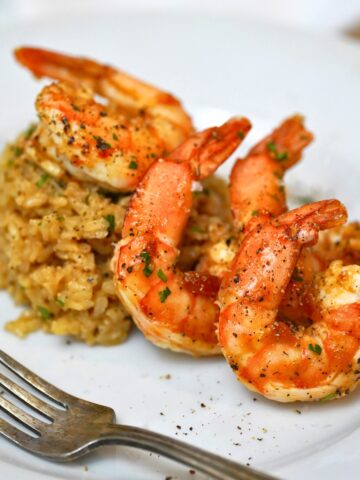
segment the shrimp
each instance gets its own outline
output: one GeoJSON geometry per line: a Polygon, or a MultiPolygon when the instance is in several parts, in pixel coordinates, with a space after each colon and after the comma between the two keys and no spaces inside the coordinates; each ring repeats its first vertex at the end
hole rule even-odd
{"type": "Polygon", "coordinates": [[[306,324],[311,313],[312,303],[312,293],[317,275],[327,270],[334,260],[340,260],[344,265],[360,265],[360,225],[357,221],[329,230],[320,232],[318,242],[313,247],[303,249],[300,255],[298,262],[285,293],[281,307],[281,314],[286,318],[291,318],[292,320],[306,324]]]}
{"type": "Polygon", "coordinates": [[[117,294],[129,311],[138,327],[150,341],[160,347],[195,355],[212,355],[220,353],[216,333],[216,327],[219,310],[215,302],[219,285],[218,279],[210,275],[202,275],[193,271],[183,272],[176,267],[177,258],[179,253],[178,247],[189,216],[192,197],[192,183],[210,175],[237,147],[251,127],[250,122],[244,118],[234,118],[218,128],[211,128],[197,134],[186,141],[167,157],[159,160],[151,166],[138,187],[130,202],[123,226],[122,237],[116,248],[113,260],[114,280],[117,294]]]}
{"type": "Polygon", "coordinates": [[[253,147],[245,158],[237,160],[232,170],[230,180],[230,203],[233,219],[233,232],[222,240],[214,244],[210,244],[206,249],[206,253],[201,259],[197,269],[202,272],[209,272],[215,275],[221,276],[228,270],[237,250],[244,233],[255,225],[259,224],[262,220],[267,221],[269,217],[275,217],[287,211],[285,190],[283,182],[283,178],[286,171],[301,159],[302,151],[313,139],[312,133],[307,130],[304,125],[303,117],[299,115],[294,115],[281,123],[279,127],[253,147]]]}
{"type": "Polygon", "coordinates": [[[191,120],[177,99],[173,96],[109,66],[99,64],[85,58],[78,58],[40,49],[24,47],[16,50],[15,55],[18,61],[33,72],[36,77],[49,77],[61,81],[44,87],[36,99],[36,106],[41,125],[40,134],[44,137],[43,142],[51,153],[55,147],[55,157],[61,159],[69,172],[80,179],[94,181],[110,189],[120,191],[130,191],[134,189],[151,164],[158,158],[173,150],[193,132],[191,120]],[[108,106],[95,100],[94,92],[108,99],[108,106]]]}
{"type": "Polygon", "coordinates": [[[219,323],[219,340],[223,353],[239,380],[251,390],[256,391],[268,398],[282,402],[328,400],[345,395],[355,388],[359,379],[360,347],[360,269],[358,265],[344,266],[341,261],[336,261],[318,277],[315,283],[311,325],[305,326],[282,320],[277,314],[288,283],[294,271],[302,248],[316,243],[319,230],[338,226],[346,221],[346,209],[338,200],[325,200],[298,208],[252,230],[246,236],[228,274],[224,276],[219,293],[220,312],[219,323]]]}

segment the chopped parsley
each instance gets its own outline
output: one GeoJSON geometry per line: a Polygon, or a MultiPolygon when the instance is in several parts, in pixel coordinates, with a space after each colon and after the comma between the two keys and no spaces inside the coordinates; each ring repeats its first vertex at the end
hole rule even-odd
{"type": "Polygon", "coordinates": [[[36,186],[39,188],[43,187],[44,185],[50,177],[47,173],[43,173],[39,179],[36,183],[36,186]]]}
{"type": "Polygon", "coordinates": [[[143,272],[146,277],[148,277],[153,273],[153,269],[152,268],[150,265],[151,261],[151,257],[149,253],[145,251],[144,251],[140,253],[140,257],[143,259],[144,263],[144,267],[143,272]]]}
{"type": "Polygon", "coordinates": [[[58,298],[56,299],[55,300],[55,301],[60,307],[64,307],[65,303],[64,301],[58,298]]]}
{"type": "Polygon", "coordinates": [[[320,355],[322,352],[322,347],[320,345],[316,344],[309,344],[308,346],[309,350],[318,355],[320,355]]]}
{"type": "Polygon", "coordinates": [[[272,141],[267,144],[267,148],[269,152],[275,153],[277,150],[275,143],[272,141]]]}
{"type": "Polygon", "coordinates": [[[48,320],[52,318],[53,317],[53,313],[51,312],[46,308],[42,306],[38,306],[37,309],[40,316],[42,320],[48,320]]]}
{"type": "Polygon", "coordinates": [[[164,282],[168,281],[167,280],[167,277],[163,271],[161,270],[163,269],[159,269],[157,272],[157,276],[164,282]]]}
{"type": "Polygon", "coordinates": [[[112,137],[114,141],[118,141],[118,136],[114,133],[113,132],[112,137]]]}
{"type": "Polygon", "coordinates": [[[276,160],[281,161],[279,162],[286,160],[288,158],[288,154],[285,150],[284,152],[277,152],[275,155],[276,160]]]}
{"type": "Polygon", "coordinates": [[[295,266],[294,272],[292,276],[291,280],[295,282],[302,282],[304,280],[300,273],[299,269],[296,267],[295,266]]]}
{"type": "Polygon", "coordinates": [[[36,124],[31,124],[30,126],[25,133],[24,136],[24,137],[27,141],[32,135],[36,129],[36,124]]]}
{"type": "Polygon", "coordinates": [[[237,134],[240,139],[243,139],[245,136],[244,132],[242,131],[238,131],[237,134]]]}
{"type": "Polygon", "coordinates": [[[13,151],[14,151],[15,158],[16,157],[18,157],[23,153],[24,149],[18,146],[15,146],[13,151]]]}
{"type": "Polygon", "coordinates": [[[104,151],[105,151],[111,148],[111,145],[102,139],[102,137],[98,136],[93,136],[93,137],[96,142],[96,146],[99,150],[104,151]]]}
{"type": "Polygon", "coordinates": [[[159,292],[159,296],[161,304],[162,302],[163,304],[171,293],[171,291],[167,286],[165,289],[159,292]]]}
{"type": "Polygon", "coordinates": [[[196,233],[205,233],[205,231],[200,227],[195,225],[190,227],[190,231],[196,233]]]}
{"type": "Polygon", "coordinates": [[[331,400],[337,397],[338,394],[336,392],[332,392],[334,393],[331,393],[321,398],[320,401],[324,402],[327,401],[331,400]]]}
{"type": "Polygon", "coordinates": [[[254,210],[251,212],[251,216],[256,217],[260,216],[259,215],[259,210],[254,210]]]}
{"type": "Polygon", "coordinates": [[[133,161],[132,160],[129,164],[129,169],[134,169],[134,170],[138,168],[138,166],[137,162],[133,161]]]}
{"type": "Polygon", "coordinates": [[[279,152],[276,145],[273,141],[272,141],[267,144],[267,150],[272,153],[274,154],[275,159],[281,162],[287,159],[288,157],[288,152],[284,151],[285,152],[279,152]]]}
{"type": "Polygon", "coordinates": [[[115,227],[115,219],[114,215],[110,214],[109,214],[105,216],[104,215],[104,219],[108,222],[108,230],[111,234],[114,231],[115,227]]]}

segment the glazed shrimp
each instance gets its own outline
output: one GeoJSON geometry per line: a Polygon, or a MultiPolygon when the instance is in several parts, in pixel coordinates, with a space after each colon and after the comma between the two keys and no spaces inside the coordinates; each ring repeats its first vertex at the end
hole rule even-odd
{"type": "Polygon", "coordinates": [[[337,260],[346,266],[351,265],[360,265],[360,225],[357,221],[329,230],[320,232],[318,242],[313,247],[303,249],[300,255],[298,262],[285,293],[281,307],[281,315],[292,320],[306,324],[311,313],[314,283],[318,274],[325,271],[329,267],[333,261],[337,260]]]}
{"type": "Polygon", "coordinates": [[[171,95],[115,69],[84,58],[78,58],[44,50],[24,47],[16,50],[15,55],[18,61],[27,68],[37,77],[48,77],[62,81],[45,86],[36,100],[36,107],[41,123],[42,144],[47,145],[49,151],[55,150],[55,156],[62,160],[67,170],[78,178],[95,181],[109,188],[121,191],[132,191],[151,164],[159,157],[174,149],[193,132],[191,121],[178,100],[171,95]],[[94,93],[102,96],[108,100],[108,106],[95,100],[94,93]]]}
{"type": "Polygon", "coordinates": [[[302,115],[295,115],[285,120],[270,134],[253,147],[245,158],[238,158],[232,170],[230,180],[230,203],[233,219],[233,231],[228,237],[215,244],[209,245],[206,254],[202,257],[198,266],[198,271],[207,272],[221,277],[229,268],[245,231],[260,223],[263,218],[266,222],[269,216],[274,218],[287,210],[285,189],[283,182],[283,178],[286,171],[300,160],[303,150],[313,139],[312,133],[305,128],[302,115]]]}
{"type": "Polygon", "coordinates": [[[304,206],[283,215],[250,231],[244,240],[228,274],[223,279],[219,293],[219,300],[221,307],[219,322],[219,340],[225,357],[240,381],[251,390],[256,391],[270,399],[285,402],[330,399],[347,394],[356,387],[359,378],[360,346],[360,266],[340,266],[336,261],[316,282],[311,325],[307,327],[281,320],[278,315],[278,310],[288,283],[297,263],[301,248],[316,243],[319,229],[326,229],[342,224],[346,219],[346,211],[342,204],[334,199],[304,206]]]}
{"type": "Polygon", "coordinates": [[[286,197],[283,182],[284,173],[300,160],[303,150],[313,140],[313,135],[305,128],[302,116],[296,115],[287,119],[276,129],[253,148],[249,152],[245,159],[239,159],[232,169],[230,181],[230,202],[235,226],[241,230],[251,222],[258,223],[261,215],[276,217],[287,211],[286,197]]]}
{"type": "Polygon", "coordinates": [[[177,258],[179,253],[178,246],[189,216],[192,197],[192,183],[210,175],[237,147],[250,128],[250,123],[246,118],[230,120],[219,128],[211,128],[195,135],[186,141],[165,159],[159,159],[148,171],[131,199],[123,227],[122,240],[118,243],[113,260],[114,280],[118,295],[128,309],[138,327],[150,341],[160,347],[195,355],[211,355],[220,353],[216,333],[216,326],[219,310],[215,302],[219,284],[218,278],[208,275],[203,275],[192,272],[182,272],[176,266],[177,258]]]}

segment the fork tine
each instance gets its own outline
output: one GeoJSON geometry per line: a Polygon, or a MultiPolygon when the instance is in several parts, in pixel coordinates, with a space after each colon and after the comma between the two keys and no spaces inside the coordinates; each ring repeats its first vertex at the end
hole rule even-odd
{"type": "Polygon", "coordinates": [[[40,434],[40,429],[46,425],[46,424],[28,414],[12,403],[5,398],[0,394],[0,408],[7,413],[16,420],[37,434],[40,434]]]}
{"type": "Polygon", "coordinates": [[[36,411],[46,416],[49,420],[53,420],[55,416],[58,412],[48,404],[24,389],[20,386],[7,377],[0,373],[0,385],[12,394],[36,411]]]}
{"type": "Polygon", "coordinates": [[[76,398],[57,388],[32,372],[3,351],[0,349],[0,362],[6,367],[31,386],[61,406],[67,409],[68,403],[72,400],[76,400],[76,398]]]}
{"type": "Polygon", "coordinates": [[[23,432],[9,423],[5,419],[0,418],[0,434],[12,441],[18,445],[24,448],[31,449],[32,446],[35,439],[29,435],[23,432]]]}

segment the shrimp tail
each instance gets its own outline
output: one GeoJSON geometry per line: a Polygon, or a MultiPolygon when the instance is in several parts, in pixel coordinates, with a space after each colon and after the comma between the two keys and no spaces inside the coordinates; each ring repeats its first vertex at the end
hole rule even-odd
{"type": "Polygon", "coordinates": [[[312,229],[316,228],[317,231],[324,230],[339,226],[343,224],[347,221],[347,211],[345,206],[339,201],[334,199],[317,202],[297,208],[278,217],[273,224],[286,225],[292,229],[299,240],[304,239],[304,229],[301,227],[309,227],[312,229]]]}
{"type": "Polygon", "coordinates": [[[304,127],[304,116],[297,114],[285,120],[277,129],[276,129],[269,135],[262,140],[250,150],[249,155],[256,155],[268,153],[279,162],[280,167],[285,171],[297,163],[301,158],[303,150],[314,140],[314,135],[304,127]]]}
{"type": "Polygon", "coordinates": [[[64,81],[73,81],[75,76],[80,80],[88,80],[88,78],[98,78],[99,80],[103,77],[115,72],[113,68],[109,66],[99,64],[87,58],[71,56],[48,50],[30,47],[20,47],[14,50],[14,54],[17,61],[23,66],[32,72],[36,78],[48,77],[64,81]]]}
{"type": "Polygon", "coordinates": [[[195,180],[200,180],[205,178],[212,174],[219,166],[226,159],[234,152],[251,128],[251,123],[247,118],[241,117],[234,117],[219,127],[212,127],[198,133],[175,149],[166,159],[181,163],[187,163],[191,166],[195,180]]]}

